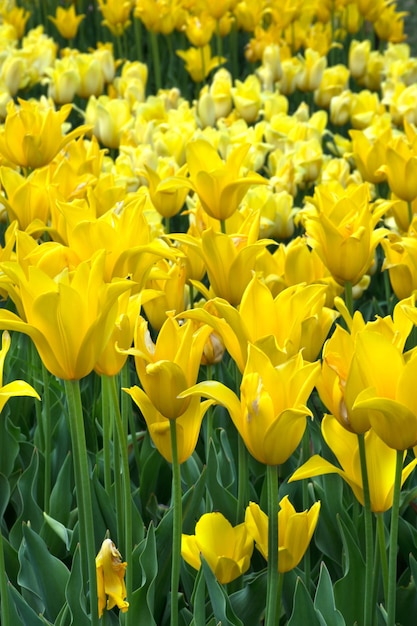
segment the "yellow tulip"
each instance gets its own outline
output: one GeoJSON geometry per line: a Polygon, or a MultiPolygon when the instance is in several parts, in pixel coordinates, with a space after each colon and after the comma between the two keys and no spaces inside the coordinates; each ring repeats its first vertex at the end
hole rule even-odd
{"type": "Polygon", "coordinates": [[[414,235],[410,237],[406,236],[403,237],[393,234],[381,242],[385,255],[383,270],[388,270],[391,285],[394,292],[399,300],[409,297],[417,287],[417,239],[414,235]]]}
{"type": "Polygon", "coordinates": [[[400,303],[395,307],[393,317],[379,318],[374,322],[365,323],[360,313],[356,312],[352,320],[345,317],[350,329],[350,333],[338,325],[330,338],[324,345],[321,373],[316,384],[321,400],[327,408],[337,419],[343,427],[354,433],[364,433],[371,427],[370,412],[357,404],[357,398],[366,388],[373,386],[380,394],[395,395],[394,389],[403,361],[402,351],[413,324],[407,317],[405,311],[405,303],[400,303]]]}
{"type": "Polygon", "coordinates": [[[15,31],[17,39],[21,39],[25,32],[27,22],[31,16],[30,12],[21,7],[14,6],[7,11],[2,11],[2,21],[8,24],[12,25],[15,31]]]}
{"type": "Polygon", "coordinates": [[[1,264],[3,275],[1,283],[8,292],[19,312],[20,316],[5,309],[0,310],[0,328],[14,330],[29,335],[33,341],[46,368],[54,375],[65,380],[74,380],[82,378],[91,372],[111,334],[116,320],[119,295],[132,289],[132,282],[127,280],[118,280],[111,283],[104,283],[105,250],[98,252],[91,261],[82,263],[70,272],[67,267],[52,279],[45,270],[33,265],[24,268],[17,262],[5,262],[1,264]]]}
{"type": "Polygon", "coordinates": [[[202,515],[195,526],[195,535],[182,534],[181,552],[183,559],[195,569],[199,570],[201,566],[200,554],[204,557],[220,584],[226,584],[236,579],[249,569],[253,548],[253,540],[249,534],[245,522],[233,527],[230,523],[219,511],[202,515]]]}
{"type": "Polygon", "coordinates": [[[266,353],[250,343],[247,363],[244,371],[240,388],[240,399],[227,387],[221,383],[214,381],[201,382],[180,394],[183,399],[193,395],[206,396],[225,406],[251,455],[260,462],[269,465],[280,465],[288,459],[298,446],[306,427],[306,417],[312,414],[306,404],[318,374],[319,363],[304,363],[301,353],[275,366],[266,353]]]}
{"type": "Polygon", "coordinates": [[[46,226],[48,223],[50,215],[50,198],[47,192],[50,182],[51,173],[47,167],[43,168],[37,169],[32,172],[26,177],[22,176],[18,171],[8,167],[0,167],[0,179],[7,197],[2,197],[2,202],[6,207],[7,212],[10,222],[16,220],[20,230],[26,230],[32,223],[36,221],[46,226]]]}
{"type": "Polygon", "coordinates": [[[138,376],[144,390],[157,411],[166,418],[175,420],[183,414],[190,404],[190,398],[178,398],[179,394],[195,384],[205,343],[211,331],[210,326],[202,326],[198,328],[192,320],[188,320],[181,325],[169,315],[160,330],[155,343],[151,339],[147,323],[142,317],[138,317],[134,340],[134,348],[131,352],[135,357],[135,363],[138,376]]]}
{"type": "Polygon", "coordinates": [[[3,384],[3,374],[5,359],[11,344],[11,340],[9,332],[5,330],[2,335],[2,342],[0,352],[0,413],[1,413],[6,403],[12,397],[29,396],[41,400],[38,394],[32,386],[22,380],[15,380],[4,385],[3,384]]]}
{"type": "MultiPolygon", "coordinates": [[[[283,574],[297,567],[304,555],[308,547],[317,524],[321,503],[316,501],[309,510],[297,513],[287,495],[279,502],[280,508],[278,515],[278,571],[283,574]]],[[[260,551],[264,558],[268,561],[268,517],[260,508],[258,504],[250,501],[245,514],[245,523],[249,533],[255,541],[255,547],[260,551]]]]}
{"type": "Polygon", "coordinates": [[[349,131],[352,141],[352,152],[355,163],[364,180],[374,184],[379,183],[386,179],[386,175],[380,168],[385,161],[387,148],[392,138],[392,132],[390,128],[385,128],[373,139],[369,138],[365,131],[353,130],[349,131]]]}
{"type": "Polygon", "coordinates": [[[280,354],[282,360],[295,355],[302,349],[305,360],[314,362],[338,313],[324,306],[327,288],[323,285],[310,285],[300,284],[283,290],[274,298],[270,290],[255,274],[245,290],[238,308],[234,307],[221,298],[214,298],[202,309],[197,308],[186,312],[181,317],[194,318],[210,325],[221,336],[226,348],[242,373],[247,359],[248,342],[255,344],[260,348],[268,349],[272,342],[276,355],[280,354]]]}
{"type": "Polygon", "coordinates": [[[67,9],[57,6],[55,16],[48,16],[48,19],[53,22],[62,37],[69,40],[73,39],[76,35],[80,24],[86,16],[83,14],[76,14],[74,5],[72,5],[67,9]]]}
{"type": "Polygon", "coordinates": [[[186,309],[187,296],[185,284],[186,278],[185,265],[180,258],[170,264],[165,258],[157,261],[151,271],[149,278],[145,284],[145,288],[154,291],[155,296],[144,304],[144,309],[148,320],[154,331],[159,331],[167,318],[168,312],[178,314],[186,309]]]}
{"type": "Polygon", "coordinates": [[[85,125],[79,126],[64,136],[62,132],[62,125],[70,113],[71,105],[65,105],[57,112],[49,103],[30,101],[26,101],[19,99],[19,107],[11,100],[7,106],[7,116],[3,128],[0,133],[0,154],[13,164],[30,169],[38,168],[50,163],[63,147],[75,138],[85,133],[89,128],[85,125]]]}
{"type": "Polygon", "coordinates": [[[358,359],[365,359],[373,365],[377,360],[380,372],[386,372],[384,379],[385,384],[369,386],[357,395],[352,408],[367,412],[371,426],[386,445],[399,451],[408,449],[417,445],[417,401],[415,391],[415,384],[417,373],[417,354],[415,350],[408,356],[407,360],[401,355],[397,355],[386,342],[380,340],[372,345],[364,345],[358,355],[358,359]],[[374,350],[371,362],[369,350],[374,350]]]}
{"type": "Polygon", "coordinates": [[[190,174],[190,186],[197,194],[204,209],[210,216],[219,220],[224,220],[228,218],[235,212],[248,189],[254,184],[268,184],[267,180],[255,172],[242,173],[243,164],[250,148],[250,144],[243,144],[233,150],[224,162],[215,148],[207,140],[198,139],[189,143],[186,149],[186,157],[190,174]]]}
{"type": "MultiPolygon", "coordinates": [[[[172,451],[170,427],[170,420],[159,412],[145,392],[139,386],[134,386],[129,389],[123,387],[123,391],[129,394],[141,412],[145,420],[151,438],[155,446],[161,455],[170,463],[172,463],[172,451]]],[[[175,424],[177,440],[178,463],[182,464],[192,455],[195,449],[200,432],[202,420],[207,410],[214,402],[209,400],[200,403],[198,398],[194,396],[185,411],[175,419],[175,424]]]]}
{"type": "Polygon", "coordinates": [[[124,30],[128,28],[131,22],[130,17],[134,2],[131,0],[98,0],[100,10],[104,18],[102,24],[107,26],[114,36],[119,36],[123,34],[124,30]]]}
{"type": "Polygon", "coordinates": [[[377,245],[386,234],[386,230],[382,228],[374,229],[382,215],[387,211],[388,205],[384,203],[377,207],[370,203],[368,184],[352,185],[348,190],[329,188],[324,185],[317,186],[312,200],[315,210],[305,214],[305,227],[309,243],[316,251],[336,281],[343,285],[348,281],[355,285],[371,267],[377,245]]]}
{"type": "MultiPolygon", "coordinates": [[[[313,456],[292,474],[289,480],[291,482],[326,474],[335,473],[341,476],[351,488],[357,500],[364,506],[364,496],[358,439],[357,435],[348,431],[331,415],[325,415],[322,422],[321,429],[326,443],[335,455],[340,467],[317,455],[313,456]]],[[[396,461],[396,451],[387,445],[379,438],[374,429],[369,429],[364,436],[371,508],[374,513],[383,513],[392,507],[396,461]]],[[[417,464],[416,458],[403,469],[401,483],[402,485],[417,464]]]]}
{"type": "Polygon", "coordinates": [[[123,133],[133,127],[134,122],[128,101],[120,98],[110,98],[105,95],[101,95],[97,98],[93,95],[90,97],[86,107],[85,118],[88,125],[92,127],[92,132],[97,138],[103,146],[114,149],[119,148],[123,133]]]}
{"type": "Polygon", "coordinates": [[[72,54],[56,60],[53,67],[46,68],[45,73],[48,77],[48,96],[57,104],[64,104],[73,102],[75,95],[79,90],[81,81],[76,60],[72,54]]]}
{"type": "Polygon", "coordinates": [[[176,50],[176,54],[185,62],[185,68],[194,82],[199,83],[204,81],[213,69],[226,62],[226,58],[218,56],[212,57],[211,54],[211,46],[208,44],[200,48],[191,47],[186,50],[176,50]]]}
{"type": "Polygon", "coordinates": [[[128,610],[129,604],[126,600],[126,589],[124,579],[127,563],[122,561],[120,553],[110,538],[106,538],[103,542],[100,550],[96,558],[97,583],[98,605],[98,609],[99,617],[101,618],[105,608],[109,610],[116,606],[124,613],[128,610]]]}
{"type": "Polygon", "coordinates": [[[397,197],[409,203],[417,197],[417,154],[416,150],[409,146],[407,141],[403,137],[399,137],[390,143],[386,151],[386,162],[378,169],[386,174],[390,188],[397,197]]]}

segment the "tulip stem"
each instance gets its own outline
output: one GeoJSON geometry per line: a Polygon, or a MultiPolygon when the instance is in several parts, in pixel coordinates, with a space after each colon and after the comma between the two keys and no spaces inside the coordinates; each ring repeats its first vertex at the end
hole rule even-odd
{"type": "Polygon", "coordinates": [[[379,512],[376,516],[377,520],[377,532],[379,547],[381,567],[382,573],[382,577],[385,601],[387,601],[388,595],[388,569],[387,554],[385,536],[385,528],[383,514],[379,512]]]}
{"type": "Polygon", "coordinates": [[[175,420],[170,420],[171,447],[172,457],[172,492],[173,524],[172,557],[171,580],[171,613],[170,626],[178,626],[178,597],[180,573],[181,555],[182,510],[181,478],[178,457],[176,422],[175,420]]]}
{"type": "Polygon", "coordinates": [[[399,517],[399,509],[401,485],[403,461],[403,451],[397,451],[393,498],[391,514],[390,536],[388,562],[388,586],[387,609],[387,626],[395,626],[396,600],[396,586],[397,564],[397,548],[399,517]]]}
{"type": "MultiPolygon", "coordinates": [[[[128,599],[132,591],[132,577],[133,573],[132,552],[132,512],[129,464],[128,459],[127,434],[126,429],[123,423],[119,402],[119,398],[117,389],[115,376],[103,376],[105,383],[109,388],[109,394],[112,400],[112,406],[115,418],[115,423],[122,467],[123,510],[124,528],[124,539],[123,543],[124,557],[129,566],[126,569],[126,591],[128,599]]],[[[128,611],[126,616],[125,625],[131,624],[133,617],[133,613],[128,611]]]]}
{"type": "Polygon", "coordinates": [[[162,83],[161,76],[161,71],[159,49],[159,44],[156,32],[152,31],[148,31],[150,39],[151,47],[152,60],[154,72],[155,88],[155,95],[161,88],[162,83]]]}
{"type": "Polygon", "coordinates": [[[352,284],[350,281],[346,281],[345,284],[345,303],[348,310],[348,311],[352,317],[353,315],[353,301],[352,284]]]}
{"type": "Polygon", "coordinates": [[[266,612],[265,626],[278,626],[280,614],[279,582],[278,561],[278,513],[279,509],[278,486],[278,466],[267,465],[267,472],[266,476],[267,480],[268,516],[268,553],[267,576],[267,589],[266,612]]]}
{"type": "Polygon", "coordinates": [[[50,395],[49,386],[50,384],[48,372],[44,364],[42,363],[43,392],[42,397],[42,413],[44,425],[44,452],[45,466],[44,489],[44,510],[48,515],[50,506],[50,499],[52,479],[51,461],[52,453],[52,431],[51,424],[50,401],[50,395]]]}
{"type": "MultiPolygon", "coordinates": [[[[70,430],[74,460],[75,487],[77,500],[80,532],[80,552],[82,560],[87,565],[82,568],[83,576],[87,575],[89,583],[91,620],[91,626],[97,626],[99,622],[98,615],[97,584],[95,560],[96,551],[91,490],[91,484],[86,441],[79,380],[64,380],[65,390],[68,406],[70,430]]],[[[87,586],[85,580],[84,589],[87,586]]]]}
{"type": "Polygon", "coordinates": [[[365,541],[365,582],[364,615],[364,624],[371,626],[374,621],[374,613],[372,609],[373,567],[374,557],[373,534],[373,529],[371,505],[365,446],[365,437],[363,433],[357,435],[358,441],[361,471],[364,500],[365,541]]]}

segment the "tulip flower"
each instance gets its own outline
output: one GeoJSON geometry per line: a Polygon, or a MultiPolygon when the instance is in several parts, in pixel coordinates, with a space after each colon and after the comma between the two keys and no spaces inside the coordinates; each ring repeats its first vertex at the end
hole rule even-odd
{"type": "Polygon", "coordinates": [[[247,360],[248,342],[255,344],[260,348],[268,350],[267,346],[274,345],[276,355],[280,354],[283,361],[302,350],[305,360],[314,361],[322,347],[331,326],[338,314],[323,305],[326,297],[326,286],[317,284],[311,285],[300,284],[283,290],[274,298],[267,285],[254,275],[245,290],[238,308],[234,307],[222,298],[215,298],[209,301],[206,306],[185,312],[181,317],[197,319],[211,326],[221,336],[226,348],[242,373],[247,360]]]}
{"type": "MultiPolygon", "coordinates": [[[[170,427],[170,420],[159,412],[155,407],[151,400],[141,388],[137,386],[122,389],[129,394],[141,412],[145,420],[151,438],[155,446],[161,455],[171,464],[173,460],[170,427]]],[[[192,455],[195,449],[200,432],[202,421],[207,410],[213,403],[212,399],[200,403],[198,397],[193,397],[190,403],[183,413],[175,419],[175,423],[177,442],[178,463],[182,464],[192,455]]]]}
{"type": "MultiPolygon", "coordinates": [[[[307,549],[317,524],[321,503],[316,501],[309,510],[297,514],[287,495],[279,503],[280,509],[278,515],[278,569],[281,574],[293,569],[299,564],[307,549]]],[[[250,502],[245,513],[245,523],[249,533],[255,541],[255,546],[267,561],[268,559],[268,517],[260,508],[258,504],[250,502]]]]}
{"type": "Polygon", "coordinates": [[[68,9],[61,7],[57,7],[56,10],[55,17],[48,15],[48,19],[53,22],[62,37],[69,40],[73,39],[76,35],[80,24],[86,16],[83,14],[76,15],[75,6],[71,5],[68,9]]]}
{"type": "Polygon", "coordinates": [[[337,282],[342,285],[349,281],[354,286],[369,269],[372,264],[375,250],[378,244],[385,235],[386,230],[382,228],[375,229],[376,225],[389,206],[384,203],[378,207],[372,207],[369,200],[369,189],[367,184],[362,184],[343,190],[334,191],[322,185],[317,186],[312,201],[317,210],[306,213],[305,226],[309,243],[316,251],[337,282]]]}
{"type": "MultiPolygon", "coordinates": [[[[322,421],[321,428],[324,439],[334,454],[340,466],[335,465],[319,455],[314,455],[293,473],[289,480],[291,482],[326,474],[334,473],[340,475],[351,488],[357,500],[364,506],[364,496],[358,439],[357,435],[348,431],[331,415],[325,415],[322,421]]],[[[381,513],[390,509],[393,501],[394,482],[396,462],[396,451],[384,443],[373,428],[366,432],[364,438],[371,508],[374,513],[381,513]]],[[[417,458],[406,465],[402,472],[401,484],[403,484],[417,464],[417,458]]]]}
{"type": "Polygon", "coordinates": [[[201,382],[180,394],[183,399],[193,395],[205,396],[224,406],[228,411],[247,448],[252,456],[260,462],[267,465],[279,465],[285,462],[295,450],[300,442],[306,427],[306,417],[312,414],[306,403],[315,383],[319,369],[319,363],[304,363],[301,352],[275,367],[268,355],[254,345],[250,343],[247,363],[244,371],[240,388],[240,399],[227,387],[221,383],[214,381],[201,382]]]}
{"type": "Polygon", "coordinates": [[[127,563],[122,561],[120,553],[110,538],[106,538],[103,542],[100,550],[96,558],[97,581],[98,609],[99,617],[101,618],[105,609],[110,610],[116,606],[124,613],[128,610],[129,604],[126,600],[126,589],[124,579],[127,563]]]}
{"type": "Polygon", "coordinates": [[[104,18],[102,22],[103,25],[107,26],[114,36],[121,36],[126,28],[127,29],[131,23],[130,16],[134,3],[130,0],[98,0],[100,9],[104,18]]]}
{"type": "Polygon", "coordinates": [[[26,168],[38,168],[50,163],[62,148],[75,138],[85,133],[89,127],[85,125],[79,126],[66,135],[62,135],[62,125],[70,113],[71,105],[64,105],[59,111],[55,111],[49,104],[19,99],[19,107],[11,100],[7,106],[7,116],[3,128],[0,133],[0,154],[13,164],[26,168]]]}
{"type": "Polygon", "coordinates": [[[235,212],[248,189],[255,184],[268,184],[267,180],[255,172],[242,173],[243,164],[250,148],[250,144],[243,144],[232,151],[224,163],[216,149],[207,141],[203,139],[198,139],[187,144],[186,155],[190,176],[190,186],[197,194],[204,209],[210,216],[219,220],[224,220],[228,218],[235,212]]]}
{"type": "Polygon", "coordinates": [[[20,315],[4,309],[0,309],[0,328],[19,331],[31,337],[46,368],[54,375],[64,380],[78,380],[91,372],[110,337],[116,320],[119,296],[132,288],[132,281],[121,279],[108,284],[104,280],[105,251],[101,250],[92,260],[81,263],[73,270],[63,269],[59,275],[52,277],[44,270],[34,264],[24,268],[17,262],[2,262],[1,267],[3,274],[1,284],[9,293],[20,315]]]}
{"type": "Polygon", "coordinates": [[[203,82],[213,69],[226,62],[226,58],[218,56],[212,57],[211,54],[211,46],[208,44],[200,48],[191,47],[186,50],[177,50],[176,53],[185,63],[185,68],[194,82],[198,83],[203,82]]]}
{"type": "Polygon", "coordinates": [[[409,297],[417,287],[417,240],[415,236],[410,236],[401,237],[393,233],[386,239],[381,242],[385,254],[385,258],[382,270],[388,270],[391,285],[394,292],[399,300],[409,297]]]}
{"type": "Polygon", "coordinates": [[[247,526],[243,522],[234,527],[220,512],[204,513],[198,521],[195,528],[195,535],[182,534],[181,552],[183,559],[195,569],[199,570],[201,565],[200,554],[204,557],[220,584],[226,584],[236,579],[249,569],[253,548],[253,540],[248,532],[247,526]]]}
{"type": "Polygon", "coordinates": [[[131,114],[130,105],[128,101],[120,98],[110,98],[105,95],[101,95],[97,98],[92,94],[87,104],[85,115],[87,123],[92,127],[92,132],[105,147],[112,148],[119,148],[122,135],[133,126],[134,121],[131,114]]]}
{"type": "Polygon", "coordinates": [[[16,380],[3,385],[3,374],[5,359],[11,344],[11,340],[9,332],[7,330],[2,333],[2,343],[0,351],[0,413],[9,399],[12,397],[29,396],[41,400],[38,394],[32,386],[22,380],[16,380]]]}
{"type": "Polygon", "coordinates": [[[380,166],[379,171],[385,173],[390,187],[397,197],[409,203],[417,197],[417,153],[415,149],[410,147],[407,141],[404,137],[399,137],[391,142],[386,151],[386,162],[380,166]]]}
{"type": "Polygon", "coordinates": [[[191,319],[181,325],[169,315],[161,328],[154,344],[150,336],[146,320],[139,316],[137,321],[134,340],[134,348],[129,352],[134,355],[136,368],[140,382],[145,392],[157,411],[161,413],[165,418],[174,420],[181,416],[190,404],[191,398],[178,398],[179,394],[195,384],[205,343],[212,329],[208,326],[197,326],[191,319]]]}

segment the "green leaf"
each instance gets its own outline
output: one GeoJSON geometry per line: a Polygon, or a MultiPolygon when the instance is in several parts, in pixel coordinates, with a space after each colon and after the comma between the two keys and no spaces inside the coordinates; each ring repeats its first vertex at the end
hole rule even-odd
{"type": "Polygon", "coordinates": [[[232,626],[243,626],[243,622],[238,618],[234,612],[227,594],[222,585],[218,582],[209,566],[202,555],[201,557],[202,567],[204,576],[206,583],[215,619],[222,624],[226,624],[232,626]]]}
{"type": "Polygon", "coordinates": [[[54,483],[51,493],[49,505],[49,514],[55,519],[65,525],[68,521],[73,505],[73,493],[74,483],[72,473],[72,455],[68,453],[64,459],[54,483]]]}
{"type": "Polygon", "coordinates": [[[333,626],[345,626],[346,623],[341,613],[336,609],[333,590],[332,582],[326,566],[322,561],[320,568],[320,575],[314,601],[314,607],[323,617],[326,624],[330,624],[333,626]]]}
{"type": "Polygon", "coordinates": [[[12,546],[17,550],[22,540],[22,523],[30,521],[32,528],[39,533],[44,523],[43,513],[37,502],[38,471],[39,467],[39,454],[35,448],[32,454],[30,463],[18,480],[16,488],[16,495],[18,498],[18,517],[9,534],[9,539],[12,546]]]}
{"type": "Polygon", "coordinates": [[[13,618],[13,626],[45,626],[45,622],[31,607],[27,602],[19,593],[11,583],[8,588],[11,602],[11,606],[15,608],[15,615],[13,618]]]}
{"type": "Polygon", "coordinates": [[[220,511],[228,520],[234,520],[236,515],[237,505],[237,499],[221,482],[220,461],[220,457],[222,457],[224,462],[225,457],[216,451],[213,441],[211,441],[210,444],[207,465],[207,488],[212,499],[212,506],[213,510],[220,511]]]}
{"type": "Polygon", "coordinates": [[[0,422],[0,472],[6,476],[10,476],[13,471],[15,464],[15,462],[19,452],[20,429],[12,423],[9,417],[2,416],[0,422]]]}
{"type": "Polygon", "coordinates": [[[137,623],[149,626],[158,626],[154,618],[155,612],[155,594],[158,565],[154,525],[150,524],[146,537],[139,546],[135,549],[132,559],[135,563],[138,558],[142,578],[140,587],[133,592],[131,598],[128,598],[130,605],[129,609],[135,616],[137,623]]]}
{"type": "Polygon", "coordinates": [[[314,626],[326,626],[326,624],[322,622],[315,608],[312,600],[301,578],[298,578],[297,581],[294,594],[293,607],[293,611],[288,622],[288,626],[299,626],[303,625],[314,626]]]}
{"type": "Polygon", "coordinates": [[[71,541],[73,532],[71,529],[67,529],[62,523],[56,520],[44,512],[44,519],[47,524],[65,545],[66,549],[69,551],[71,545],[71,541]]]}
{"type": "Polygon", "coordinates": [[[47,547],[42,538],[26,524],[23,527],[23,540],[19,552],[20,569],[18,578],[18,582],[28,593],[33,600],[35,606],[43,606],[41,612],[45,611],[46,618],[54,621],[65,602],[65,588],[69,578],[69,572],[64,563],[49,553],[47,547]]]}
{"type": "Polygon", "coordinates": [[[343,520],[338,517],[338,521],[343,542],[345,559],[344,576],[335,583],[334,588],[334,595],[336,603],[336,607],[340,610],[347,624],[361,623],[364,610],[364,597],[363,590],[365,587],[365,566],[361,549],[357,542],[355,541],[343,520]]]}
{"type": "Polygon", "coordinates": [[[230,596],[230,602],[236,615],[245,623],[253,625],[259,623],[265,610],[266,602],[266,590],[267,582],[266,569],[252,579],[245,578],[245,583],[243,588],[230,596]]]}
{"type": "Polygon", "coordinates": [[[193,619],[190,626],[205,626],[206,622],[206,586],[202,568],[200,568],[195,579],[194,589],[192,594],[191,601],[193,608],[193,619]]]}
{"type": "Polygon", "coordinates": [[[10,495],[10,486],[9,481],[5,475],[0,473],[0,519],[3,519],[4,513],[9,503],[10,495]]]}
{"type": "Polygon", "coordinates": [[[86,612],[85,597],[83,587],[83,583],[81,567],[81,562],[79,545],[77,545],[74,555],[71,570],[65,590],[65,596],[71,616],[71,626],[90,626],[91,622],[86,612]]]}

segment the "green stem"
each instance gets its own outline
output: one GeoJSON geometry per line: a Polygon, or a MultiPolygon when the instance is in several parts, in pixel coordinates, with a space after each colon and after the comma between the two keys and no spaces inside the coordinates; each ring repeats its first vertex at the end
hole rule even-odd
{"type": "Polygon", "coordinates": [[[345,284],[345,303],[348,310],[351,316],[353,316],[353,299],[352,288],[352,284],[350,281],[346,281],[345,284]]]}
{"type": "Polygon", "coordinates": [[[267,589],[266,612],[265,626],[278,626],[279,620],[278,605],[280,605],[279,592],[278,552],[278,513],[279,509],[278,488],[278,466],[272,466],[268,465],[266,469],[268,504],[268,553],[267,576],[267,589]]]}
{"type": "Polygon", "coordinates": [[[410,201],[407,202],[408,210],[409,226],[411,226],[413,218],[413,211],[412,202],[410,201]]]}
{"type": "Polygon", "coordinates": [[[178,461],[177,434],[175,420],[170,420],[171,449],[172,453],[172,492],[173,524],[172,555],[171,582],[171,613],[170,626],[178,626],[178,597],[180,573],[181,555],[182,510],[182,501],[181,484],[180,465],[178,461]]]}
{"type": "Polygon", "coordinates": [[[220,220],[221,233],[226,234],[226,221],[224,219],[220,220]]]}
{"type": "Polygon", "coordinates": [[[364,499],[365,542],[365,582],[364,615],[364,624],[371,626],[374,621],[374,614],[372,602],[373,572],[374,553],[373,538],[373,530],[371,504],[366,456],[365,441],[365,435],[362,433],[357,435],[358,441],[361,470],[364,499]]]}
{"type": "MultiPolygon", "coordinates": [[[[119,397],[116,381],[116,376],[106,377],[110,390],[112,401],[112,408],[114,413],[116,430],[122,469],[121,476],[122,483],[123,503],[124,537],[123,545],[124,557],[128,564],[126,571],[126,591],[128,599],[132,592],[132,579],[133,571],[132,554],[133,550],[132,543],[132,534],[133,530],[132,519],[132,505],[130,479],[128,456],[128,445],[127,424],[123,423],[122,415],[120,410],[119,397]]],[[[125,618],[125,626],[130,626],[133,620],[134,614],[128,611],[125,618]]]]}
{"type": "Polygon", "coordinates": [[[243,520],[245,509],[248,503],[249,468],[248,465],[248,452],[241,436],[238,433],[238,491],[236,520],[236,524],[241,523],[243,520]]]}
{"type": "MultiPolygon", "coordinates": [[[[96,551],[91,490],[91,484],[84,425],[79,380],[64,380],[68,407],[70,430],[74,460],[75,485],[78,509],[80,532],[80,552],[82,556],[82,563],[87,564],[83,568],[83,576],[87,572],[89,584],[90,598],[91,626],[98,626],[98,610],[97,589],[96,568],[95,563],[96,551]]],[[[84,590],[87,586],[87,581],[84,579],[84,590]]]]}
{"type": "Polygon", "coordinates": [[[402,470],[403,464],[403,451],[397,451],[393,499],[391,511],[390,540],[389,545],[388,570],[388,587],[387,610],[387,626],[395,626],[396,600],[396,586],[397,564],[397,546],[399,518],[399,508],[401,485],[402,470]]]}
{"type": "MultiPolygon", "coordinates": [[[[311,587],[311,568],[310,551],[306,550],[303,561],[304,567],[304,580],[307,590],[310,591],[311,587]]],[[[308,427],[307,427],[304,433],[302,441],[302,459],[303,463],[306,463],[310,457],[310,435],[308,427]]],[[[302,488],[303,510],[307,510],[309,507],[308,480],[304,480],[302,483],[302,488]]]]}
{"type": "Polygon", "coordinates": [[[378,513],[376,516],[377,522],[377,534],[379,547],[381,568],[383,585],[384,592],[385,604],[387,602],[388,594],[388,569],[387,554],[385,536],[385,531],[384,518],[382,513],[378,513]]]}
{"type": "Polygon", "coordinates": [[[108,395],[108,386],[105,385],[102,377],[102,416],[103,438],[103,453],[104,475],[104,486],[107,493],[110,494],[112,481],[111,480],[111,447],[113,440],[113,431],[110,410],[110,399],[108,395]]]}
{"type": "Polygon", "coordinates": [[[48,515],[52,480],[51,460],[52,452],[52,431],[50,407],[49,375],[47,369],[42,362],[43,391],[42,398],[42,415],[44,426],[44,450],[45,466],[44,489],[44,510],[48,515]]]}
{"type": "Polygon", "coordinates": [[[138,61],[142,61],[143,56],[142,35],[142,22],[137,18],[133,18],[134,28],[134,33],[136,52],[136,57],[138,61]]]}

